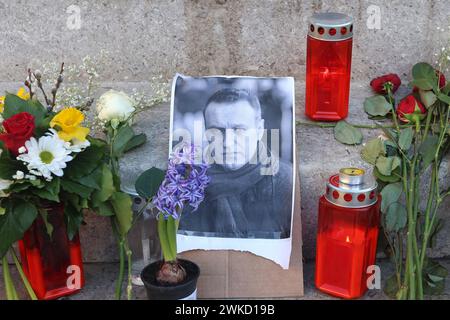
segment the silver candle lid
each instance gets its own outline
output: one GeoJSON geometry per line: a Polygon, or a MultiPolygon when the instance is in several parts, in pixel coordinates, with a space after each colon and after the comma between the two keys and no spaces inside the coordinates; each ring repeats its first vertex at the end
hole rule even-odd
{"type": "Polygon", "coordinates": [[[357,168],[342,168],[338,174],[331,176],[328,182],[325,197],[328,201],[338,206],[352,208],[360,208],[370,206],[376,203],[378,198],[376,180],[368,178],[363,169],[357,168]]]}
{"type": "Polygon", "coordinates": [[[321,40],[330,41],[339,41],[351,38],[353,37],[353,20],[350,16],[339,13],[328,12],[324,13],[319,13],[315,14],[310,18],[309,23],[309,30],[308,35],[313,38],[321,40]]]}

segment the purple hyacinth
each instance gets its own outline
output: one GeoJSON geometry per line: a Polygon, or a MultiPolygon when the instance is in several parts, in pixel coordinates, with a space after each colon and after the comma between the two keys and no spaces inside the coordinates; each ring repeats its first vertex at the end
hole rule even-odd
{"type": "Polygon", "coordinates": [[[197,161],[195,156],[199,151],[192,145],[184,145],[174,150],[169,159],[168,166],[165,177],[156,195],[152,201],[166,220],[170,215],[175,219],[179,219],[181,213],[186,205],[190,205],[195,211],[203,200],[205,194],[205,190],[209,182],[209,178],[206,173],[208,166],[202,162],[197,161]]]}

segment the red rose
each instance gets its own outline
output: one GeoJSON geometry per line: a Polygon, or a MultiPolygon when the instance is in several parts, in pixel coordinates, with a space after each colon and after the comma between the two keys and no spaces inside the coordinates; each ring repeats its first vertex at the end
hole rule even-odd
{"type": "Polygon", "coordinates": [[[370,85],[374,91],[380,94],[386,94],[385,85],[389,81],[392,85],[391,93],[395,93],[399,87],[401,83],[401,81],[398,75],[396,74],[389,74],[373,79],[370,83],[370,85]]]}
{"type": "Polygon", "coordinates": [[[24,146],[25,142],[33,135],[34,128],[35,130],[34,116],[29,113],[25,112],[21,112],[3,121],[3,125],[5,133],[0,134],[0,141],[3,141],[7,149],[11,151],[14,155],[18,156],[18,149],[23,146],[24,146]]]}
{"type": "Polygon", "coordinates": [[[444,75],[444,74],[437,70],[436,69],[436,73],[439,77],[439,88],[442,89],[446,84],[446,79],[444,75]]]}
{"type": "Polygon", "coordinates": [[[402,122],[416,122],[424,118],[426,112],[426,108],[412,95],[410,95],[405,98],[401,100],[397,107],[396,111],[399,118],[402,122]]]}

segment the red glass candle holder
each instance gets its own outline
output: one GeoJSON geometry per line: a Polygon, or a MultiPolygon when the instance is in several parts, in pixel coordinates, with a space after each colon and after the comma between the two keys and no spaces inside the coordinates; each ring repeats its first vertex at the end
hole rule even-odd
{"type": "Polygon", "coordinates": [[[316,121],[338,121],[347,117],[348,113],[348,107],[350,86],[353,28],[353,21],[349,16],[337,13],[320,13],[313,16],[310,21],[307,43],[306,79],[305,112],[307,116],[316,121]]]}
{"type": "Polygon", "coordinates": [[[19,246],[23,270],[38,298],[42,300],[49,300],[72,294],[78,292],[84,285],[84,277],[80,242],[78,234],[71,240],[69,240],[64,219],[64,206],[61,204],[53,204],[46,207],[47,213],[47,220],[53,227],[53,231],[50,238],[47,232],[45,224],[40,214],[31,227],[24,235],[23,239],[19,241],[19,246]]]}
{"type": "Polygon", "coordinates": [[[316,265],[315,283],[317,288],[327,293],[338,297],[350,299],[362,296],[367,290],[368,268],[375,263],[379,224],[380,199],[376,191],[376,181],[364,182],[364,171],[360,169],[349,168],[342,169],[340,174],[332,176],[328,183],[326,194],[319,199],[319,214],[317,240],[316,265]]]}

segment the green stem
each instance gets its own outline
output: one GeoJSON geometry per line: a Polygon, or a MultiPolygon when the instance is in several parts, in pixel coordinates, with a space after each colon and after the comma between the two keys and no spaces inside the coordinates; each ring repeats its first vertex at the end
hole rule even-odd
{"type": "Polygon", "coordinates": [[[409,195],[409,201],[407,201],[408,224],[407,239],[407,252],[406,263],[407,267],[408,287],[408,299],[416,299],[416,269],[414,263],[414,250],[413,237],[415,237],[415,230],[414,207],[414,201],[415,181],[415,167],[417,160],[417,153],[411,164],[409,182],[407,191],[409,195]]]}
{"type": "Polygon", "coordinates": [[[420,262],[418,246],[418,241],[416,233],[417,228],[418,208],[419,201],[420,197],[419,193],[420,179],[420,175],[417,175],[414,187],[415,192],[414,201],[414,212],[413,210],[414,218],[414,233],[413,240],[414,258],[416,267],[417,295],[418,299],[423,300],[423,288],[422,273],[422,269],[420,266],[420,262]]]}
{"type": "Polygon", "coordinates": [[[423,138],[424,137],[425,140],[427,136],[430,129],[431,121],[432,116],[434,107],[436,105],[432,105],[428,110],[425,126],[423,138]]]}
{"type": "Polygon", "coordinates": [[[429,193],[427,203],[425,214],[424,229],[424,235],[422,243],[422,248],[420,254],[420,265],[422,269],[425,258],[426,250],[428,243],[429,234],[431,229],[430,227],[431,217],[430,219],[431,212],[435,197],[435,188],[437,169],[436,163],[433,164],[432,174],[429,193]]]}
{"type": "Polygon", "coordinates": [[[176,260],[176,256],[174,257],[170,248],[170,246],[167,233],[167,220],[161,215],[158,220],[158,233],[160,241],[162,251],[164,259],[167,262],[176,260]]]}
{"type": "Polygon", "coordinates": [[[2,259],[2,264],[3,274],[5,286],[6,296],[7,300],[18,300],[18,296],[11,276],[7,259],[6,254],[5,255],[2,259]]]}
{"type": "Polygon", "coordinates": [[[171,216],[169,216],[166,224],[167,238],[172,258],[177,256],[177,244],[176,240],[177,228],[176,220],[171,216]]]}
{"type": "Polygon", "coordinates": [[[119,268],[119,275],[116,286],[116,299],[119,300],[121,299],[122,288],[124,275],[124,270],[125,266],[124,259],[125,261],[124,252],[124,240],[120,238],[119,243],[119,255],[120,259],[119,268]]]}
{"type": "Polygon", "coordinates": [[[398,273],[397,278],[398,284],[398,288],[401,288],[401,282],[403,270],[403,238],[397,232],[396,237],[397,235],[398,249],[399,254],[398,267],[398,273]]]}
{"type": "Polygon", "coordinates": [[[127,292],[127,299],[130,300],[132,299],[132,252],[129,248],[128,241],[125,241],[125,250],[127,258],[128,270],[127,292]]]}
{"type": "Polygon", "coordinates": [[[25,287],[32,301],[33,300],[37,300],[37,297],[28,280],[24,272],[21,264],[18,259],[14,249],[11,246],[10,252],[15,264],[18,271],[25,287]]]}
{"type": "Polygon", "coordinates": [[[389,85],[387,88],[387,92],[390,105],[391,105],[391,109],[394,123],[394,125],[398,133],[400,133],[400,127],[398,122],[397,115],[395,109],[392,93],[391,87],[389,85]]]}

